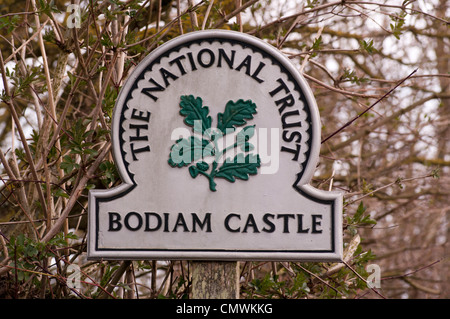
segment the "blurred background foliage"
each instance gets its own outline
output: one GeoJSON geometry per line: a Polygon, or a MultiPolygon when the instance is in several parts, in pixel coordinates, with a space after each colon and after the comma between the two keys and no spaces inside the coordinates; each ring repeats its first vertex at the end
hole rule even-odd
{"type": "Polygon", "coordinates": [[[266,41],[288,56],[307,80],[314,92],[321,115],[323,140],[319,165],[311,184],[319,189],[344,191],[344,259],[343,263],[240,262],[241,298],[449,298],[449,251],[450,187],[449,168],[450,164],[449,5],[445,0],[415,1],[249,0],[203,1],[183,0],[137,1],[0,0],[0,134],[1,156],[0,177],[0,298],[189,298],[191,282],[190,264],[186,261],[86,261],[86,227],[87,191],[92,188],[109,188],[121,184],[110,151],[110,125],[113,107],[123,82],[138,63],[158,46],[181,34],[203,29],[229,29],[251,34],[266,41]],[[69,265],[78,265],[82,273],[82,286],[75,289],[67,283],[69,265]],[[377,265],[381,271],[380,286],[369,288],[370,265],[377,265]],[[80,27],[72,27],[74,22],[72,4],[80,7],[80,27]]]}

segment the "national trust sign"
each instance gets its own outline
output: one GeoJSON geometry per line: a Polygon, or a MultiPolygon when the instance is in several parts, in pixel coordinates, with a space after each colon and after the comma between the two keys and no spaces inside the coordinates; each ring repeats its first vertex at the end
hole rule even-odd
{"type": "Polygon", "coordinates": [[[105,190],[91,190],[89,196],[89,230],[88,255],[90,259],[146,259],[339,261],[342,257],[342,194],[314,189],[309,183],[318,160],[320,147],[320,121],[317,106],[309,86],[290,61],[270,45],[254,37],[232,31],[213,30],[193,32],[173,39],[155,50],[136,67],[124,85],[117,99],[112,122],[113,155],[123,183],[116,188],[105,190]]]}

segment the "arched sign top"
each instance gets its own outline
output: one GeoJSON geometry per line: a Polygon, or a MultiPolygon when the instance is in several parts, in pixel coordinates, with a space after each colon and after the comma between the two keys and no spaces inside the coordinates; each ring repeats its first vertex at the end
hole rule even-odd
{"type": "MultiPolygon", "coordinates": [[[[159,95],[166,94],[172,84],[181,78],[197,87],[196,76],[202,71],[212,69],[218,74],[214,82],[208,84],[221,90],[234,89],[236,84],[227,80],[228,72],[245,74],[249,81],[260,86],[259,90],[266,90],[265,103],[258,107],[271,107],[278,110],[282,130],[284,122],[285,139],[292,142],[285,142],[284,150],[291,153],[293,160],[299,164],[299,169],[293,185],[298,186],[308,184],[314,173],[320,151],[320,120],[317,106],[309,85],[290,60],[272,46],[257,38],[239,32],[220,30],[206,30],[189,33],[178,37],[157,48],[136,67],[121,90],[114,111],[112,131],[113,135],[115,160],[124,183],[135,184],[132,166],[133,159],[137,160],[137,153],[149,151],[150,147],[139,147],[138,143],[133,143],[134,149],[127,151],[127,140],[123,133],[127,130],[125,112],[130,109],[130,101],[141,97],[141,103],[158,103],[159,95]],[[185,80],[190,77],[190,81],[185,80]]],[[[192,93],[185,84],[185,93],[192,93]]]]}
{"type": "Polygon", "coordinates": [[[112,121],[112,138],[114,159],[123,182],[120,186],[106,190],[91,190],[89,194],[89,258],[126,259],[280,260],[340,260],[342,255],[342,194],[318,190],[309,185],[318,161],[320,146],[320,118],[314,97],[306,81],[291,62],[274,47],[255,37],[232,31],[215,30],[194,32],[174,38],[153,51],[137,65],[126,81],[117,99],[112,121]]]}

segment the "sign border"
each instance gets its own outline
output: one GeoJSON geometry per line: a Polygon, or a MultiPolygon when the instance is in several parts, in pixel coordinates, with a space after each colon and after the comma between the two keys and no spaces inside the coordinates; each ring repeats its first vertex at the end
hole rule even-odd
{"type": "Polygon", "coordinates": [[[342,196],[340,192],[323,191],[314,188],[309,183],[313,175],[318,161],[320,150],[320,118],[317,105],[313,94],[308,84],[291,61],[275,48],[258,38],[240,32],[224,30],[204,30],[193,32],[176,37],[154,50],[140,62],[130,75],[119,93],[113,113],[112,132],[112,141],[120,141],[120,147],[113,146],[113,155],[116,167],[122,180],[122,184],[114,188],[106,190],[91,190],[89,194],[88,259],[97,259],[101,258],[117,260],[128,259],[147,259],[232,260],[272,260],[295,261],[342,261],[342,196]],[[236,250],[214,249],[144,249],[122,248],[98,248],[99,220],[99,203],[117,199],[129,193],[137,186],[134,180],[134,174],[128,170],[128,164],[125,160],[125,153],[122,148],[123,142],[122,137],[123,129],[121,125],[124,109],[133,89],[137,87],[137,82],[143,75],[150,64],[155,63],[179,46],[184,46],[188,43],[207,41],[216,41],[221,39],[236,42],[242,45],[253,47],[266,54],[272,59],[276,61],[286,70],[282,70],[299,88],[307,103],[310,126],[309,147],[306,160],[302,164],[303,170],[297,174],[297,179],[292,186],[300,195],[316,202],[329,205],[331,209],[331,250],[236,250]]]}

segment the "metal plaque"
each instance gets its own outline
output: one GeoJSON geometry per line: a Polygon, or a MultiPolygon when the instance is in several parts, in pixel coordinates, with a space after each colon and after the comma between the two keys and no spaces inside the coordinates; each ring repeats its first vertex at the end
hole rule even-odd
{"type": "Polygon", "coordinates": [[[88,258],[93,259],[148,259],[340,261],[342,256],[342,194],[315,189],[309,184],[318,160],[320,148],[320,118],[314,97],[307,83],[291,62],[272,46],[257,38],[233,31],[214,30],[193,32],[173,39],[153,51],[135,68],[124,85],[117,99],[112,121],[112,137],[114,160],[122,180],[120,187],[104,190],[91,190],[89,194],[89,225],[88,258]]]}

